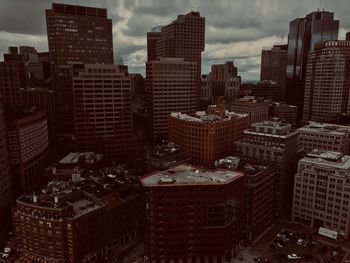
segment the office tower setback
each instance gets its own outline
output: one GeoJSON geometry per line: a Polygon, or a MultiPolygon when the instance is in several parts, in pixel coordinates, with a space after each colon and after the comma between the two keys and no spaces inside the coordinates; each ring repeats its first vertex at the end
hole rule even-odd
{"type": "Polygon", "coordinates": [[[209,108],[208,113],[202,112],[198,112],[193,116],[181,113],[172,113],[169,117],[169,140],[178,144],[191,154],[193,164],[202,165],[210,167],[214,166],[214,161],[231,154],[235,151],[235,142],[241,138],[245,129],[249,128],[250,122],[248,114],[238,114],[234,112],[230,112],[223,110],[221,115],[211,112],[209,108]]]}
{"type": "Polygon", "coordinates": [[[195,62],[190,62],[186,61],[182,58],[160,58],[160,60],[150,61],[146,62],[146,105],[148,118],[149,132],[152,134],[149,139],[155,142],[159,142],[165,138],[167,138],[168,130],[168,116],[173,112],[180,112],[188,114],[196,112],[197,73],[197,66],[195,62]]]}
{"type": "Polygon", "coordinates": [[[48,143],[49,145],[48,134],[47,121],[45,112],[24,112],[22,113],[14,113],[6,116],[6,120],[8,140],[9,151],[13,180],[14,192],[18,195],[24,193],[30,193],[44,181],[44,170],[47,164],[48,150],[48,143]]]}
{"type": "Polygon", "coordinates": [[[6,227],[7,227],[10,220],[10,209],[12,198],[12,180],[10,170],[8,151],[7,142],[7,134],[5,124],[4,108],[3,106],[1,92],[0,94],[0,216],[1,220],[0,231],[0,240],[2,239],[6,227]]]}
{"type": "Polygon", "coordinates": [[[295,176],[293,208],[292,221],[296,223],[303,224],[317,230],[322,227],[335,232],[335,238],[348,238],[350,231],[349,227],[350,215],[350,185],[349,181],[350,167],[350,156],[336,152],[328,151],[322,151],[314,150],[298,162],[298,171],[295,176]]]}
{"type": "Polygon", "coordinates": [[[9,53],[4,55],[4,61],[0,63],[0,92],[3,97],[3,101],[5,108],[9,106],[10,107],[21,105],[20,90],[21,88],[25,88],[27,84],[28,79],[27,77],[26,70],[24,62],[24,57],[25,56],[18,54],[18,47],[9,47],[9,53]]]}
{"type": "Polygon", "coordinates": [[[148,61],[150,61],[164,57],[183,58],[187,61],[194,62],[196,63],[196,82],[197,88],[196,92],[197,100],[199,99],[200,89],[201,67],[201,54],[204,50],[205,44],[205,18],[200,16],[199,12],[190,11],[190,13],[183,15],[178,15],[177,19],[169,24],[152,30],[161,32],[147,32],[147,47],[148,61]]]}
{"type": "Polygon", "coordinates": [[[276,168],[276,179],[274,203],[275,203],[275,213],[279,214],[284,213],[290,213],[292,198],[292,191],[293,179],[297,165],[298,143],[298,131],[291,130],[291,124],[283,123],[279,121],[266,121],[252,124],[251,128],[244,131],[244,138],[236,143],[236,148],[239,155],[243,161],[253,162],[257,162],[274,165],[276,168]]]}
{"type": "Polygon", "coordinates": [[[53,3],[52,8],[46,10],[46,18],[48,42],[52,77],[56,106],[58,133],[67,133],[72,134],[74,129],[74,121],[72,117],[73,107],[73,96],[70,65],[80,63],[92,63],[113,64],[112,24],[112,20],[107,18],[107,9],[95,8],[76,5],[57,4],[53,3]]]}
{"type": "Polygon", "coordinates": [[[139,229],[143,227],[144,217],[143,208],[144,204],[139,192],[140,186],[134,179],[127,175],[118,173],[115,169],[109,167],[104,169],[90,170],[88,176],[82,176],[78,174],[73,175],[70,182],[58,180],[51,181],[36,193],[29,195],[24,195],[18,198],[12,212],[15,239],[18,246],[18,250],[23,256],[25,260],[37,262],[65,262],[69,263],[82,262],[117,262],[117,257],[124,246],[130,246],[139,236],[139,229]]]}
{"type": "Polygon", "coordinates": [[[231,109],[233,112],[245,114],[249,114],[250,119],[251,123],[253,123],[268,120],[268,114],[269,106],[266,102],[258,100],[253,96],[246,96],[236,101],[231,104],[231,109]]]}
{"type": "Polygon", "coordinates": [[[261,61],[261,70],[260,81],[269,80],[276,82],[280,86],[281,92],[280,94],[283,101],[285,98],[285,86],[286,78],[287,60],[288,56],[287,53],[288,49],[288,45],[275,45],[270,49],[266,49],[262,50],[261,61]]]}
{"type": "Polygon", "coordinates": [[[304,91],[306,71],[306,67],[309,51],[314,50],[314,46],[318,41],[333,40],[338,40],[339,20],[334,20],[334,14],[327,11],[315,11],[302,18],[297,18],[290,22],[289,28],[288,43],[287,79],[286,86],[286,101],[287,103],[298,107],[298,119],[302,118],[303,105],[304,99],[304,91]]]}
{"type": "Polygon", "coordinates": [[[346,114],[350,112],[349,94],[350,86],[350,76],[349,72],[350,62],[350,41],[338,40],[340,41],[327,41],[316,43],[314,50],[310,52],[306,72],[303,121],[307,122],[308,120],[325,122],[335,120],[339,114],[346,114]]]}
{"type": "Polygon", "coordinates": [[[299,148],[304,150],[305,153],[308,153],[315,149],[326,151],[330,151],[339,152],[345,154],[349,154],[350,134],[350,126],[344,126],[332,124],[312,122],[310,120],[309,124],[302,127],[298,129],[299,133],[299,148]]]}
{"type": "Polygon", "coordinates": [[[189,165],[180,165],[167,170],[148,174],[140,179],[145,192],[146,200],[146,231],[145,242],[146,252],[150,262],[192,262],[229,262],[237,255],[237,247],[242,238],[242,226],[244,214],[244,177],[242,173],[225,170],[201,170],[189,165]]]}
{"type": "Polygon", "coordinates": [[[73,114],[75,122],[74,134],[79,151],[93,151],[101,153],[109,160],[117,160],[126,159],[134,150],[135,143],[133,135],[131,104],[131,89],[127,66],[118,65],[86,64],[73,66],[73,89],[74,101],[73,114]]]}

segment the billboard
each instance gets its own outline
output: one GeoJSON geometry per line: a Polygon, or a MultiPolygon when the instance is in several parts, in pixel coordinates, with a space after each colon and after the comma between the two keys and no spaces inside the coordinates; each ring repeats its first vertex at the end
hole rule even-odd
{"type": "Polygon", "coordinates": [[[332,239],[335,239],[336,241],[338,234],[338,232],[333,230],[326,229],[326,228],[321,227],[320,226],[319,231],[318,233],[323,236],[328,237],[332,239]]]}

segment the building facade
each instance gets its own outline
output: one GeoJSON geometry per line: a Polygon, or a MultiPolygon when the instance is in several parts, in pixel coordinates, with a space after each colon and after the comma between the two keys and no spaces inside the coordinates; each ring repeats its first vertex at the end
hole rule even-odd
{"type": "Polygon", "coordinates": [[[12,171],[14,191],[16,195],[24,193],[30,193],[43,182],[44,169],[46,168],[49,146],[48,132],[46,114],[40,111],[38,112],[33,112],[9,115],[6,120],[8,142],[10,161],[12,171]]]}
{"type": "Polygon", "coordinates": [[[160,32],[151,32],[147,33],[147,46],[148,60],[149,62],[163,57],[174,58],[182,58],[190,62],[195,62],[196,66],[196,78],[197,84],[196,95],[196,99],[198,102],[200,91],[201,67],[201,54],[204,50],[205,44],[205,18],[201,16],[199,12],[190,11],[190,13],[183,15],[178,15],[176,20],[167,25],[161,26],[154,30],[160,32]]]}
{"type": "Polygon", "coordinates": [[[75,126],[74,133],[77,146],[80,151],[92,151],[101,153],[110,160],[120,160],[125,158],[134,151],[135,146],[135,142],[133,134],[133,126],[131,106],[131,95],[130,78],[128,75],[127,66],[117,65],[85,64],[74,66],[72,72],[74,103],[72,114],[75,122],[75,126]]]}
{"type": "Polygon", "coordinates": [[[4,110],[1,93],[0,94],[0,214],[1,222],[3,222],[0,227],[0,239],[2,239],[4,233],[10,221],[10,208],[12,200],[12,180],[10,170],[7,142],[6,122],[5,121],[4,110]]]}
{"type": "Polygon", "coordinates": [[[293,211],[292,218],[293,222],[304,224],[309,227],[317,229],[321,227],[338,232],[338,237],[348,238],[350,231],[350,185],[349,181],[350,167],[350,157],[337,152],[314,150],[298,162],[298,170],[295,176],[294,190],[293,211]]]}
{"type": "Polygon", "coordinates": [[[330,41],[320,42],[314,46],[314,50],[309,52],[306,74],[304,104],[303,121],[307,122],[308,120],[325,122],[326,121],[331,121],[336,118],[338,114],[348,114],[350,111],[349,97],[350,83],[350,76],[349,72],[350,64],[350,41],[338,40],[340,41],[330,41]]]}
{"type": "Polygon", "coordinates": [[[332,124],[325,123],[309,122],[309,124],[302,127],[298,129],[299,133],[299,148],[304,150],[305,153],[308,153],[315,149],[326,151],[330,151],[339,152],[345,154],[349,154],[350,136],[350,127],[332,124]]]}
{"type": "Polygon", "coordinates": [[[288,44],[287,76],[286,87],[286,101],[287,103],[298,107],[298,119],[302,118],[303,105],[304,101],[304,92],[307,60],[309,51],[314,49],[314,46],[317,42],[327,40],[338,40],[339,20],[334,20],[334,13],[326,11],[316,11],[307,15],[303,18],[297,18],[291,21],[289,25],[288,44]]]}
{"type": "Polygon", "coordinates": [[[168,115],[173,112],[194,113],[196,109],[197,75],[197,66],[195,62],[188,62],[180,58],[161,58],[160,60],[150,61],[146,63],[146,107],[148,118],[148,126],[151,133],[150,139],[154,142],[158,142],[167,137],[168,129],[168,115]]]}
{"type": "Polygon", "coordinates": [[[179,113],[172,113],[169,117],[169,140],[178,144],[191,154],[193,164],[208,166],[210,167],[214,165],[214,161],[225,156],[232,154],[235,150],[235,142],[241,138],[244,130],[248,128],[250,124],[249,116],[246,114],[238,114],[234,112],[226,112],[224,111],[222,116],[203,112],[197,112],[195,116],[179,113]]]}
{"type": "Polygon", "coordinates": [[[287,60],[288,56],[287,53],[288,49],[288,45],[275,45],[270,49],[266,49],[262,50],[261,59],[261,70],[260,81],[269,80],[276,82],[279,85],[281,90],[280,97],[283,101],[285,98],[285,86],[286,78],[287,60]]]}
{"type": "Polygon", "coordinates": [[[252,242],[259,236],[270,226],[272,225],[274,216],[274,197],[273,195],[275,183],[275,170],[273,166],[263,165],[251,162],[241,162],[239,158],[232,156],[230,156],[216,161],[216,167],[227,169],[240,172],[244,174],[244,185],[245,207],[244,209],[245,213],[244,227],[245,241],[252,242]]]}
{"type": "Polygon", "coordinates": [[[279,121],[265,121],[258,123],[252,124],[251,128],[244,131],[243,139],[237,142],[236,145],[237,152],[243,161],[253,162],[257,162],[274,165],[276,168],[275,193],[275,214],[290,213],[292,198],[292,190],[290,186],[293,185],[293,179],[297,166],[298,144],[298,131],[292,130],[290,124],[283,123],[279,121]]]}
{"type": "Polygon", "coordinates": [[[144,220],[143,203],[140,196],[138,183],[125,175],[120,174],[111,167],[89,172],[89,177],[72,176],[72,182],[56,180],[50,182],[36,194],[22,196],[18,198],[12,212],[14,235],[18,248],[18,252],[27,259],[37,262],[48,262],[53,263],[62,262],[116,262],[117,257],[123,248],[139,237],[144,220]]]}
{"type": "Polygon", "coordinates": [[[195,167],[187,165],[179,165],[168,170],[149,174],[140,179],[146,195],[146,231],[145,240],[146,252],[150,262],[226,262],[232,260],[237,254],[237,247],[242,237],[242,219],[244,215],[243,203],[244,198],[243,194],[244,182],[243,174],[227,170],[199,170],[195,167]]]}
{"type": "Polygon", "coordinates": [[[296,125],[297,123],[297,107],[293,105],[289,105],[285,103],[283,103],[277,102],[279,103],[274,103],[272,107],[272,116],[276,118],[277,118],[283,122],[289,123],[293,125],[296,125]]]}
{"type": "Polygon", "coordinates": [[[70,65],[78,63],[90,63],[113,64],[112,22],[107,16],[107,9],[88,7],[76,5],[59,4],[53,3],[51,9],[46,9],[46,20],[51,72],[56,105],[58,133],[67,133],[72,134],[74,129],[74,122],[72,118],[73,104],[73,96],[70,65]]]}
{"type": "Polygon", "coordinates": [[[55,104],[54,95],[53,91],[48,89],[42,88],[28,88],[20,90],[22,100],[25,107],[30,108],[34,108],[40,111],[45,111],[47,118],[48,129],[50,142],[53,141],[56,136],[56,125],[55,104]]]}
{"type": "Polygon", "coordinates": [[[268,120],[268,113],[269,107],[268,103],[267,103],[263,101],[259,101],[252,96],[246,96],[236,101],[231,104],[231,110],[234,112],[244,114],[249,114],[250,119],[251,123],[254,123],[263,121],[268,120]]]}
{"type": "Polygon", "coordinates": [[[263,80],[254,85],[251,90],[251,95],[257,98],[262,98],[267,100],[280,101],[282,100],[282,86],[276,82],[275,81],[267,80],[263,80]]]}
{"type": "Polygon", "coordinates": [[[11,107],[21,105],[20,89],[26,87],[28,80],[25,67],[24,60],[24,56],[19,54],[17,47],[9,47],[9,53],[4,55],[4,61],[0,63],[0,93],[2,94],[3,100],[5,107],[11,107]]]}

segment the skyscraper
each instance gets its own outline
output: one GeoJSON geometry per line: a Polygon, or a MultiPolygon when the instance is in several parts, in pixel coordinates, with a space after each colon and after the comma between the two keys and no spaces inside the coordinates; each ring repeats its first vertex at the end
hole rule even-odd
{"type": "Polygon", "coordinates": [[[154,31],[161,31],[159,32],[148,32],[147,37],[147,44],[148,62],[162,57],[185,58],[185,61],[196,62],[197,68],[197,99],[199,101],[201,72],[201,54],[205,46],[205,18],[200,16],[199,12],[190,11],[190,13],[183,15],[179,15],[177,19],[169,24],[153,30],[154,31]]]}
{"type": "Polygon", "coordinates": [[[73,66],[73,89],[74,101],[73,114],[75,121],[75,137],[79,151],[95,151],[103,154],[109,160],[117,160],[124,159],[134,150],[133,127],[131,105],[131,91],[130,76],[128,76],[127,66],[119,65],[86,64],[73,66]]]}
{"type": "Polygon", "coordinates": [[[298,107],[298,118],[300,119],[302,116],[304,97],[304,90],[306,69],[306,65],[309,51],[314,49],[314,45],[321,40],[335,40],[338,38],[339,24],[339,20],[334,20],[334,13],[326,11],[315,11],[302,18],[298,18],[290,22],[288,41],[287,79],[286,85],[286,99],[287,103],[298,107]]]}
{"type": "Polygon", "coordinates": [[[181,58],[160,58],[160,60],[148,61],[146,64],[146,105],[148,117],[149,131],[152,133],[151,138],[154,142],[167,138],[168,128],[168,116],[173,112],[180,112],[190,114],[196,111],[197,72],[197,64],[194,62],[188,62],[181,58]]]}
{"type": "Polygon", "coordinates": [[[3,102],[5,106],[17,106],[21,104],[20,89],[26,87],[28,79],[27,76],[24,61],[24,56],[19,54],[17,47],[9,47],[9,53],[4,55],[4,61],[0,63],[0,93],[3,97],[3,102]]]}
{"type": "Polygon", "coordinates": [[[46,10],[46,17],[48,41],[51,67],[51,73],[53,80],[54,95],[55,94],[58,128],[58,133],[73,133],[74,121],[72,117],[73,101],[72,83],[70,73],[70,65],[80,63],[90,63],[113,64],[112,20],[107,18],[107,9],[53,3],[52,8],[46,10]]]}
{"type": "Polygon", "coordinates": [[[2,237],[3,232],[9,221],[10,209],[12,194],[12,182],[10,173],[8,156],[7,143],[7,139],[5,127],[5,121],[4,112],[1,92],[0,95],[0,216],[1,220],[0,229],[0,240],[2,237]]]}
{"type": "Polygon", "coordinates": [[[314,50],[310,51],[308,61],[306,72],[304,104],[303,119],[305,122],[309,120],[316,121],[331,121],[337,117],[340,113],[345,114],[350,112],[349,94],[350,88],[350,76],[349,72],[350,62],[350,41],[338,40],[340,41],[327,41],[316,43],[314,50]]]}
{"type": "Polygon", "coordinates": [[[276,81],[279,85],[281,90],[281,99],[285,100],[285,87],[286,77],[287,59],[287,55],[288,45],[275,45],[270,49],[262,50],[261,61],[261,70],[260,81],[268,80],[276,81]]]}

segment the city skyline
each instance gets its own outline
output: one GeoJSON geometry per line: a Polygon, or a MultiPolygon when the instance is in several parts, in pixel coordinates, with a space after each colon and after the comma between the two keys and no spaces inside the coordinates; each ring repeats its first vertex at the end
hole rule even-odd
{"type": "MultiPolygon", "coordinates": [[[[192,10],[200,12],[202,16],[206,16],[205,49],[203,53],[202,73],[208,73],[212,64],[221,63],[233,59],[238,68],[243,81],[260,79],[260,62],[261,48],[271,48],[273,44],[287,43],[288,27],[289,22],[297,17],[303,17],[307,14],[320,8],[335,13],[335,19],[340,19],[339,39],[345,39],[345,32],[350,29],[350,19],[346,18],[346,0],[338,0],[331,4],[324,1],[294,1],[286,6],[283,1],[270,0],[262,2],[254,0],[248,1],[221,1],[217,3],[212,3],[208,1],[177,1],[169,3],[165,1],[115,1],[69,0],[64,3],[99,7],[108,9],[108,16],[113,20],[113,38],[115,63],[120,62],[120,56],[125,64],[129,66],[129,72],[145,74],[145,62],[147,57],[146,35],[154,25],[165,25],[175,19],[178,14],[185,14],[192,10]]],[[[52,1],[28,1],[18,0],[16,1],[7,1],[0,3],[0,56],[7,51],[7,46],[22,45],[36,46],[39,51],[48,51],[47,42],[44,10],[50,7],[52,1]],[[24,19],[31,17],[30,22],[24,19]],[[22,10],[26,12],[22,16],[22,10]]]]}

